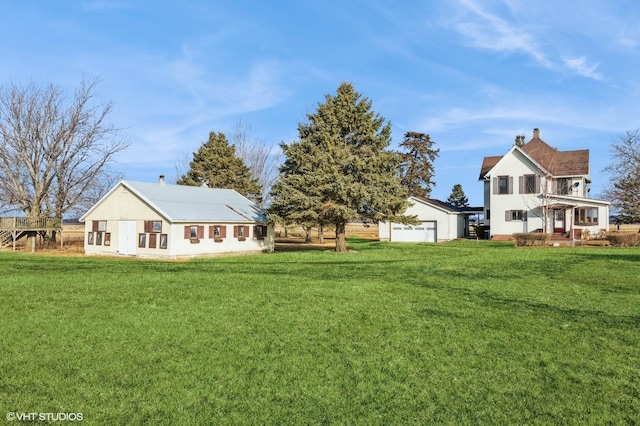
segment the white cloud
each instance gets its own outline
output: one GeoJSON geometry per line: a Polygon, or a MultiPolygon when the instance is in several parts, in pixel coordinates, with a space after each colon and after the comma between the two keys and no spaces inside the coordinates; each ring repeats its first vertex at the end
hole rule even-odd
{"type": "Polygon", "coordinates": [[[597,80],[603,80],[603,74],[597,71],[599,64],[592,65],[587,63],[587,58],[583,56],[576,58],[567,58],[563,59],[565,66],[571,70],[582,76],[590,78],[597,80]]]}
{"type": "Polygon", "coordinates": [[[516,26],[504,19],[483,9],[480,5],[473,0],[460,0],[461,4],[472,13],[472,17],[459,22],[456,26],[457,30],[471,40],[473,46],[485,49],[501,52],[526,54],[542,67],[553,69],[554,65],[546,56],[538,45],[536,39],[520,26],[516,26]]]}

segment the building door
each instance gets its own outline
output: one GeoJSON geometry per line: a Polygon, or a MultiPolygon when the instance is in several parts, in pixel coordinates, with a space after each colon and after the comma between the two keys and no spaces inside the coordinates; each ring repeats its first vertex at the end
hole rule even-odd
{"type": "Polygon", "coordinates": [[[396,242],[436,242],[437,238],[437,225],[435,221],[424,221],[420,225],[414,226],[398,224],[393,224],[392,231],[391,241],[396,242]]]}
{"type": "Polygon", "coordinates": [[[563,209],[554,209],[553,212],[553,232],[556,233],[563,233],[566,231],[565,222],[565,210],[563,209]]]}
{"type": "Polygon", "coordinates": [[[119,221],[119,253],[123,255],[136,255],[137,251],[137,237],[136,232],[137,230],[135,221],[119,221]]]}

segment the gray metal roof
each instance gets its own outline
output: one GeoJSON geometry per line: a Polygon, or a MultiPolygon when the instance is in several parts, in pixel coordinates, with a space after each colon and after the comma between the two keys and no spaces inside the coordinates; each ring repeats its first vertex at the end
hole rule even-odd
{"type": "Polygon", "coordinates": [[[236,222],[240,223],[255,222],[267,222],[266,216],[259,206],[234,190],[228,189],[200,187],[131,181],[124,180],[119,183],[129,189],[168,220],[172,222],[236,222]]]}

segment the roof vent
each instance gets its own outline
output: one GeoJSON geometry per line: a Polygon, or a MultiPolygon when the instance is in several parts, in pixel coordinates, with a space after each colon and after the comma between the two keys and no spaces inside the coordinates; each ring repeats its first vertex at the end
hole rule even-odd
{"type": "Polygon", "coordinates": [[[161,185],[164,185],[165,183],[165,176],[163,175],[159,175],[158,183],[161,185]]]}

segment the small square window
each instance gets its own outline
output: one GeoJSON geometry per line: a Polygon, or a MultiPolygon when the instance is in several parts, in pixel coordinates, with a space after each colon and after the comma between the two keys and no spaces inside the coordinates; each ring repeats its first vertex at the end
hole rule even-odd
{"type": "Polygon", "coordinates": [[[190,238],[193,239],[197,239],[198,237],[198,226],[190,226],[190,238]]]}
{"type": "Polygon", "coordinates": [[[158,233],[162,232],[162,221],[153,221],[152,230],[154,233],[158,233]]]}

